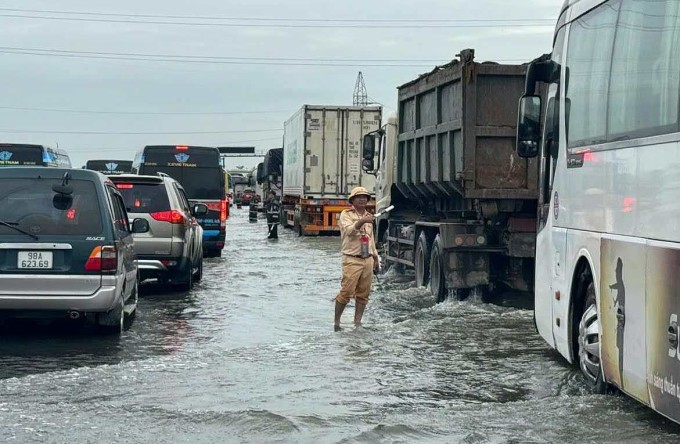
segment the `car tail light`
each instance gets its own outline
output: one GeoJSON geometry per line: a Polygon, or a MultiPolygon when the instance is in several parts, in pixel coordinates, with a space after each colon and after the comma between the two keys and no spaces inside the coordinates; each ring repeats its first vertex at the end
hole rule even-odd
{"type": "Polygon", "coordinates": [[[85,265],[85,269],[86,271],[107,273],[116,272],[118,267],[117,250],[115,246],[97,246],[92,251],[85,265]]]}
{"type": "Polygon", "coordinates": [[[189,147],[187,146],[176,146],[176,150],[179,151],[187,151],[189,147]]]}
{"type": "Polygon", "coordinates": [[[74,220],[76,216],[76,209],[69,209],[66,214],[67,219],[72,220],[74,220]]]}
{"type": "Polygon", "coordinates": [[[114,185],[119,189],[133,189],[135,185],[131,184],[119,183],[114,185]]]}
{"type": "Polygon", "coordinates": [[[151,213],[150,216],[155,220],[163,222],[168,222],[172,224],[186,224],[186,219],[185,215],[181,212],[176,210],[167,211],[151,213]]]}

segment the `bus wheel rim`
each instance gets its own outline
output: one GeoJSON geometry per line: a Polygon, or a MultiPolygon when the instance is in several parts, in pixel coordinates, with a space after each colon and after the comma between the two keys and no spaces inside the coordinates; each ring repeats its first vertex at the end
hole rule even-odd
{"type": "Polygon", "coordinates": [[[600,332],[599,321],[597,311],[595,304],[591,304],[586,309],[579,325],[579,361],[581,370],[589,381],[594,385],[600,376],[601,369],[600,362],[600,332]]]}

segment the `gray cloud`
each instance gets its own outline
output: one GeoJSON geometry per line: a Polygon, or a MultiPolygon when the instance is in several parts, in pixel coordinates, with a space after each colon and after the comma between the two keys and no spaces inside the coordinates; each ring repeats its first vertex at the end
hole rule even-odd
{"type": "MultiPolygon", "coordinates": [[[[284,120],[304,103],[350,105],[357,70],[363,70],[370,96],[392,108],[396,106],[396,87],[436,65],[427,61],[422,67],[342,67],[209,64],[104,60],[0,54],[0,106],[154,112],[287,111],[282,113],[208,116],[77,114],[0,110],[0,129],[100,131],[123,132],[227,131],[281,128],[284,120]]],[[[510,59],[527,61],[550,50],[552,27],[376,29],[292,28],[226,28],[32,20],[0,17],[0,39],[2,46],[104,52],[194,55],[203,56],[381,59],[418,59],[451,60],[462,48],[474,47],[480,60],[510,59]]],[[[78,0],[60,1],[17,0],[4,2],[1,7],[140,14],[244,17],[384,19],[556,19],[562,0],[479,0],[373,1],[345,0],[341,2],[301,0],[240,2],[211,0],[148,0],[142,3],[129,0],[107,3],[78,0]]],[[[0,140],[52,144],[56,143],[70,151],[76,167],[93,157],[131,158],[142,145],[153,143],[177,143],[217,145],[264,139],[271,140],[250,143],[262,150],[280,145],[282,132],[265,133],[180,135],[130,135],[22,134],[0,133],[0,140]]]]}

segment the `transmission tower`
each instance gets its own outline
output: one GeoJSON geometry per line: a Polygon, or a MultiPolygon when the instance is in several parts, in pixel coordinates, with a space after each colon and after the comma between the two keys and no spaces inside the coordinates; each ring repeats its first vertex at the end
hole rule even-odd
{"type": "Polygon", "coordinates": [[[357,78],[354,90],[353,97],[353,106],[367,106],[369,102],[368,101],[368,95],[362,72],[360,71],[357,78]]]}

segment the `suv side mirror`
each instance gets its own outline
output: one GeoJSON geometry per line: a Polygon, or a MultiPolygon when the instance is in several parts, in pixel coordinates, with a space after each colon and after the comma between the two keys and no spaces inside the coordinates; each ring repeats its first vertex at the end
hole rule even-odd
{"type": "Polygon", "coordinates": [[[374,159],[376,154],[375,149],[375,133],[370,133],[363,136],[362,157],[363,158],[362,165],[362,169],[366,172],[373,172],[375,169],[374,159]]]}
{"type": "Polygon", "coordinates": [[[146,219],[140,218],[138,218],[133,221],[132,226],[132,230],[131,230],[133,234],[147,233],[150,229],[150,227],[149,223],[146,219]]]}
{"type": "Polygon", "coordinates": [[[540,96],[528,95],[521,98],[519,104],[517,131],[517,151],[519,156],[523,158],[532,158],[538,155],[541,136],[541,106],[542,104],[540,96]]]}
{"type": "Polygon", "coordinates": [[[207,215],[208,211],[208,207],[204,204],[199,203],[194,205],[192,211],[194,216],[203,216],[207,215]]]}

